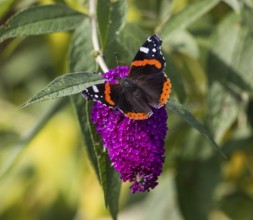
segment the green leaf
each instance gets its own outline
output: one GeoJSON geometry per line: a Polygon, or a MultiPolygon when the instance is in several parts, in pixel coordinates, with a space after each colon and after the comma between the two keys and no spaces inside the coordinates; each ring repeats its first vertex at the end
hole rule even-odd
{"type": "Polygon", "coordinates": [[[209,129],[211,130],[217,143],[221,143],[224,137],[224,136],[228,130],[236,120],[238,116],[240,108],[239,110],[238,106],[240,106],[240,104],[233,95],[232,93],[225,88],[220,84],[216,82],[213,82],[209,87],[207,97],[208,110],[207,115],[207,120],[209,129]]]}
{"type": "MultiPolygon", "coordinates": [[[[226,154],[226,155],[230,155],[234,153],[239,151],[241,152],[245,152],[245,154],[251,154],[252,150],[253,142],[253,137],[249,131],[249,135],[244,135],[243,137],[239,137],[233,138],[225,143],[223,147],[223,149],[226,154]]],[[[243,133],[246,133],[244,130],[243,133]]]]}
{"type": "Polygon", "coordinates": [[[189,32],[184,30],[180,30],[172,34],[168,42],[166,42],[166,46],[167,44],[171,49],[172,47],[173,52],[177,52],[191,57],[197,59],[199,56],[199,49],[196,40],[189,32]]]}
{"type": "Polygon", "coordinates": [[[138,208],[140,212],[144,214],[142,219],[149,220],[182,220],[182,215],[179,209],[178,205],[176,201],[177,197],[175,185],[175,178],[174,173],[170,173],[170,175],[166,175],[162,176],[159,177],[159,187],[158,187],[150,193],[147,196],[147,197],[144,202],[143,209],[140,210],[138,206],[138,208]]]}
{"type": "MultiPolygon", "coordinates": [[[[108,156],[108,152],[104,151],[98,155],[99,157],[99,167],[101,183],[104,193],[104,197],[106,206],[109,209],[112,216],[115,220],[117,219],[118,207],[119,198],[120,192],[121,182],[119,173],[117,173],[114,169],[110,160],[108,156]]],[[[99,146],[102,147],[102,146],[103,145],[99,146]]]]}
{"type": "MultiPolygon", "coordinates": [[[[96,66],[95,57],[92,52],[93,48],[91,37],[91,27],[89,19],[85,19],[76,29],[73,34],[70,47],[69,62],[69,68],[71,72],[83,70],[92,71],[96,70],[96,66]]],[[[100,182],[100,177],[98,165],[98,161],[96,153],[93,144],[93,138],[90,132],[90,109],[93,104],[92,102],[88,102],[83,98],[81,94],[77,94],[70,97],[73,104],[77,117],[80,126],[88,156],[100,182]]]]}
{"type": "Polygon", "coordinates": [[[96,70],[97,69],[97,65],[95,60],[95,56],[91,38],[91,27],[89,19],[84,19],[82,23],[77,27],[74,33],[72,38],[70,50],[69,67],[71,72],[82,71],[89,71],[91,72],[96,70]]]}
{"type": "MultiPolygon", "coordinates": [[[[208,76],[210,85],[214,82],[222,83],[221,84],[235,92],[235,87],[245,91],[252,92],[253,90],[253,75],[251,71],[253,68],[253,63],[251,60],[251,55],[253,52],[253,38],[251,32],[250,34],[249,25],[243,25],[240,16],[236,14],[232,13],[225,18],[219,25],[217,29],[212,36],[210,46],[207,63],[208,76]]],[[[253,19],[253,15],[251,15],[252,20],[253,19]]]]}
{"type": "Polygon", "coordinates": [[[176,102],[169,99],[169,100],[166,105],[166,106],[176,114],[187,123],[192,127],[194,128],[210,141],[224,158],[227,158],[216,143],[213,138],[210,132],[194,117],[187,108],[186,108],[179,103],[176,103],[176,102]]]}
{"type": "Polygon", "coordinates": [[[242,220],[242,219],[246,220],[250,220],[252,219],[253,201],[253,200],[249,192],[248,194],[244,192],[244,190],[236,191],[225,196],[222,199],[219,203],[219,207],[226,215],[229,219],[238,220],[242,220]]]}
{"type": "Polygon", "coordinates": [[[107,45],[109,46],[105,48],[104,53],[106,62],[109,66],[113,67],[117,65],[117,60],[119,64],[120,65],[130,65],[134,57],[138,50],[138,49],[143,43],[146,40],[147,36],[139,27],[133,24],[126,24],[116,39],[112,42],[107,45]],[[116,53],[117,59],[116,61],[115,53],[116,53]]]}
{"type": "Polygon", "coordinates": [[[104,81],[101,77],[100,75],[92,73],[84,72],[78,72],[76,73],[72,73],[61,76],[57,78],[50,83],[43,89],[36,94],[30,99],[26,102],[21,105],[20,108],[23,108],[29,105],[39,102],[45,101],[51,99],[58,98],[71,95],[78,93],[79,93],[88,87],[94,85],[94,84],[103,83],[104,81]]]}
{"type": "Polygon", "coordinates": [[[186,98],[186,94],[182,79],[176,66],[173,61],[172,57],[169,54],[165,53],[164,54],[166,61],[166,66],[165,71],[168,77],[170,78],[172,86],[172,94],[175,90],[175,92],[178,98],[182,103],[184,102],[186,98]]]}
{"type": "MultiPolygon", "coordinates": [[[[120,189],[121,182],[118,174],[111,165],[108,155],[107,151],[104,151],[102,141],[98,134],[96,132],[95,128],[90,119],[90,110],[93,104],[92,102],[88,102],[84,100],[80,94],[71,97],[75,108],[88,154],[88,156],[94,168],[104,192],[105,205],[109,209],[113,219],[117,219],[118,204],[120,189]]],[[[83,70],[93,71],[97,69],[97,66],[95,60],[95,55],[93,52],[93,48],[91,38],[91,28],[89,20],[84,20],[80,26],[75,30],[71,43],[69,67],[71,72],[83,70]]]]}
{"type": "Polygon", "coordinates": [[[46,124],[53,116],[54,115],[63,108],[65,107],[68,102],[68,99],[63,99],[59,100],[54,104],[52,105],[48,111],[44,114],[42,116],[38,121],[19,141],[16,146],[14,146],[12,151],[8,158],[7,158],[3,164],[1,164],[0,173],[0,178],[4,177],[18,161],[22,153],[25,148],[41,130],[46,124]]]}
{"type": "Polygon", "coordinates": [[[136,25],[134,24],[126,24],[120,33],[117,39],[117,42],[124,48],[127,53],[128,51],[128,57],[130,58],[128,62],[130,63],[133,59],[139,48],[147,38],[148,37],[146,33],[136,25]]]}
{"type": "Polygon", "coordinates": [[[126,20],[127,10],[127,1],[123,0],[99,0],[101,1],[97,1],[97,18],[100,36],[102,44],[102,48],[105,48],[107,43],[109,43],[113,41],[119,33],[121,29],[124,25],[126,20]]]}
{"type": "Polygon", "coordinates": [[[119,199],[121,182],[119,174],[115,171],[109,158],[107,150],[103,147],[103,145],[102,141],[100,137],[96,132],[95,126],[94,125],[91,121],[89,116],[90,112],[88,107],[86,112],[88,119],[88,124],[92,142],[93,142],[93,146],[96,157],[98,162],[98,166],[99,176],[100,183],[103,189],[105,202],[106,207],[108,207],[113,218],[113,219],[117,219],[118,207],[118,203],[119,199]]]}
{"type": "Polygon", "coordinates": [[[81,128],[82,133],[88,154],[90,160],[94,168],[104,192],[105,205],[108,207],[113,218],[113,219],[117,219],[118,207],[118,201],[119,199],[121,182],[119,174],[114,169],[108,156],[108,152],[103,148],[103,144],[101,139],[97,133],[95,127],[90,119],[90,110],[93,104],[90,102],[84,100],[80,93],[80,95],[76,95],[71,97],[78,117],[79,124],[81,128]]]}
{"type": "Polygon", "coordinates": [[[253,92],[253,78],[252,71],[253,65],[251,59],[251,55],[253,52],[253,38],[251,33],[250,35],[250,26],[243,24],[240,16],[233,13],[229,15],[218,25],[217,30],[212,34],[210,45],[210,49],[208,53],[207,66],[208,80],[209,84],[208,93],[208,124],[214,135],[216,141],[221,142],[223,139],[226,133],[237,119],[238,114],[242,107],[241,91],[253,92]]]}
{"type": "MultiPolygon", "coordinates": [[[[251,34],[253,34],[253,28],[252,24],[253,24],[252,20],[253,6],[253,0],[252,3],[251,8],[245,1],[244,4],[246,5],[244,5],[242,13],[241,12],[242,22],[243,26],[248,28],[251,34]]],[[[246,1],[248,0],[244,0],[246,1]]],[[[252,35],[251,36],[252,38],[252,35]]]]}
{"type": "Polygon", "coordinates": [[[96,173],[99,180],[100,180],[97,155],[93,146],[93,140],[91,134],[90,135],[89,120],[90,107],[92,104],[92,102],[88,102],[83,98],[81,94],[77,94],[70,97],[75,111],[76,113],[79,124],[83,138],[85,147],[92,165],[95,170],[96,173]]]}
{"type": "Polygon", "coordinates": [[[176,135],[181,135],[180,139],[182,139],[180,144],[177,143],[177,148],[176,152],[179,157],[186,160],[201,160],[203,161],[208,159],[214,155],[214,152],[212,147],[212,143],[202,136],[199,132],[194,129],[189,129],[189,131],[183,128],[183,132],[182,132],[176,135]]]}
{"type": "Polygon", "coordinates": [[[242,3],[238,1],[240,0],[222,0],[229,5],[236,13],[240,13],[241,9],[241,4],[239,3],[242,3]]]}
{"type": "Polygon", "coordinates": [[[209,213],[213,207],[214,190],[221,178],[220,165],[220,161],[218,157],[212,157],[207,160],[186,160],[179,158],[177,162],[177,166],[176,185],[177,189],[178,201],[184,219],[191,220],[203,220],[208,219],[209,213]]]}
{"type": "Polygon", "coordinates": [[[40,6],[29,8],[18,13],[11,17],[0,29],[0,42],[9,38],[25,36],[33,35],[37,35],[49,33],[65,31],[72,30],[79,26],[80,22],[87,16],[79,12],[62,5],[56,5],[52,5],[40,6]]]}
{"type": "Polygon", "coordinates": [[[202,1],[197,1],[194,3],[192,3],[183,10],[169,18],[162,27],[161,30],[161,37],[164,41],[169,39],[172,33],[178,30],[185,28],[205,14],[217,5],[220,1],[221,0],[200,0],[202,1]]]}

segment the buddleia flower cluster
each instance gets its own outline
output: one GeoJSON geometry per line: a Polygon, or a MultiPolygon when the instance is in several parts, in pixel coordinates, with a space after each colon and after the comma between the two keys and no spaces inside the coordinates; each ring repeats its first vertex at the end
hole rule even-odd
{"type": "MultiPolygon", "coordinates": [[[[164,142],[167,130],[167,114],[165,108],[155,109],[153,115],[149,119],[143,120],[134,120],[127,117],[119,110],[110,108],[98,102],[95,102],[91,111],[91,121],[95,124],[96,130],[100,135],[103,141],[104,146],[108,149],[109,157],[115,170],[120,173],[120,177],[124,182],[128,181],[132,183],[131,190],[134,194],[137,191],[144,192],[154,188],[158,183],[158,178],[162,171],[162,166],[165,159],[164,155],[165,151],[164,146],[164,142]]],[[[119,77],[123,78],[127,77],[130,67],[126,66],[118,66],[118,67],[111,69],[102,76],[110,83],[115,83],[119,77]]]]}

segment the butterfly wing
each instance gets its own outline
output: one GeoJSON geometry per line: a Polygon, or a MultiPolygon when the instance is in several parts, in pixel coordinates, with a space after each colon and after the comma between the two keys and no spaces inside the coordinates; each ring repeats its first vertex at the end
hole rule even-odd
{"type": "Polygon", "coordinates": [[[162,42],[158,35],[157,36],[156,34],[149,37],[140,48],[133,60],[131,64],[131,69],[129,73],[129,77],[135,78],[138,74],[152,74],[157,72],[161,72],[164,68],[166,64],[164,57],[161,51],[161,46],[162,42]]]}
{"type": "MultiPolygon", "coordinates": [[[[104,83],[95,85],[89,87],[83,91],[82,90],[82,95],[88,100],[92,100],[98,102],[99,102],[110,107],[116,107],[116,97],[112,97],[111,93],[112,93],[111,89],[111,85],[108,83],[104,83]]],[[[120,87],[117,88],[120,90],[120,87]]]]}
{"type": "Polygon", "coordinates": [[[103,84],[99,84],[89,87],[82,92],[83,96],[88,100],[92,100],[98,102],[99,102],[109,107],[116,108],[117,106],[119,110],[123,112],[126,116],[132,119],[139,120],[146,119],[150,117],[152,113],[152,111],[147,103],[145,99],[145,95],[143,93],[140,89],[138,89],[133,93],[128,92],[124,93],[120,85],[118,84],[113,84],[105,83],[103,84]]]}
{"type": "Polygon", "coordinates": [[[164,57],[161,50],[161,46],[162,42],[158,35],[155,34],[149,37],[140,48],[136,55],[131,64],[131,69],[128,76],[129,78],[134,80],[137,86],[142,90],[149,105],[155,108],[159,108],[163,106],[167,101],[170,95],[171,89],[171,85],[170,81],[166,75],[163,71],[166,65],[164,57]]]}
{"type": "Polygon", "coordinates": [[[117,103],[119,109],[128,117],[132,119],[139,120],[147,119],[148,118],[153,114],[152,110],[149,105],[147,100],[146,99],[145,95],[141,89],[137,88],[134,89],[134,90],[123,93],[117,103]]]}
{"type": "Polygon", "coordinates": [[[166,103],[169,98],[171,91],[171,83],[169,79],[164,72],[157,72],[157,73],[146,75],[146,76],[142,78],[136,79],[136,83],[138,87],[142,90],[145,95],[145,99],[146,99],[148,104],[154,108],[159,108],[166,104],[166,103]]]}

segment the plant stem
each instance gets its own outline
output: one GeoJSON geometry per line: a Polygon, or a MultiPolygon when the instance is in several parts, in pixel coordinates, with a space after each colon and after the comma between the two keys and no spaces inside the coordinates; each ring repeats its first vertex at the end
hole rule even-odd
{"type": "Polygon", "coordinates": [[[96,10],[96,0],[89,0],[89,12],[91,21],[92,37],[93,46],[95,51],[97,52],[96,61],[99,65],[103,72],[107,72],[108,70],[108,68],[103,58],[101,50],[99,44],[97,29],[97,24],[96,13],[95,8],[96,10]]]}

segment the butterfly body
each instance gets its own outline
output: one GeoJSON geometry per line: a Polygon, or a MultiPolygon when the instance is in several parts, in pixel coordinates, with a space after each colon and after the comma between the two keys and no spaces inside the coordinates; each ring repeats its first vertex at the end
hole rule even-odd
{"type": "Polygon", "coordinates": [[[153,35],[146,40],[145,42],[140,48],[131,64],[131,68],[126,78],[120,78],[117,83],[112,84],[107,82],[89,87],[82,92],[82,93],[86,99],[96,101],[113,108],[117,108],[121,111],[128,117],[135,120],[139,120],[148,119],[153,113],[152,109],[164,106],[170,95],[171,89],[171,82],[163,71],[166,63],[161,51],[161,41],[158,35],[153,35]]]}

